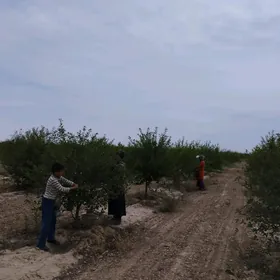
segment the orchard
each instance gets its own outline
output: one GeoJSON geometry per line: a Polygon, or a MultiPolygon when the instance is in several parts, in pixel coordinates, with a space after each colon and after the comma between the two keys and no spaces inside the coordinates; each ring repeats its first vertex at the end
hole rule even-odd
{"type": "Polygon", "coordinates": [[[120,149],[125,150],[126,176],[124,184],[128,186],[134,183],[145,183],[145,190],[147,194],[151,181],[157,181],[164,177],[170,178],[176,185],[180,185],[180,181],[193,175],[193,170],[197,164],[195,158],[196,154],[202,154],[207,158],[207,171],[221,170],[225,165],[241,160],[247,155],[234,152],[222,150],[216,145],[210,143],[190,142],[183,140],[173,142],[166,129],[160,133],[157,128],[144,130],[140,129],[136,139],[129,137],[129,142],[127,146],[120,144],[116,145],[108,138],[99,135],[84,127],[76,133],[67,132],[61,119],[59,125],[51,130],[45,127],[35,128],[25,131],[18,131],[8,140],[1,143],[0,160],[4,167],[10,175],[18,188],[41,195],[44,189],[46,180],[50,173],[50,168],[53,162],[62,162],[66,167],[67,177],[80,185],[80,189],[62,201],[66,209],[73,211],[73,217],[78,218],[81,205],[94,210],[104,207],[106,203],[108,194],[113,191],[112,186],[120,183],[118,171],[114,167],[116,160],[116,152],[120,149]]]}
{"type": "MultiPolygon", "coordinates": [[[[129,137],[126,145],[121,143],[115,144],[112,140],[98,134],[83,126],[77,133],[67,132],[61,119],[58,126],[52,129],[44,127],[35,128],[25,131],[18,131],[9,139],[0,143],[0,162],[11,179],[17,190],[24,191],[31,200],[32,214],[39,222],[40,214],[41,198],[53,162],[61,162],[66,168],[66,177],[80,185],[78,190],[62,197],[62,206],[73,214],[74,224],[78,220],[77,226],[81,220],[82,208],[98,214],[106,208],[108,198],[117,193],[116,186],[124,185],[127,189],[143,185],[144,200],[149,198],[148,194],[153,190],[154,182],[169,181],[168,185],[160,186],[181,190],[181,186],[194,179],[194,170],[198,164],[196,155],[204,155],[206,160],[206,172],[214,172],[214,176],[225,176],[229,170],[238,170],[240,179],[244,179],[243,184],[238,186],[240,192],[238,198],[242,198],[244,189],[247,198],[247,202],[244,208],[248,223],[258,237],[265,237],[261,243],[264,247],[268,241],[269,246],[279,245],[280,215],[280,168],[278,163],[280,159],[280,134],[272,132],[261,139],[260,143],[249,152],[241,153],[221,149],[217,143],[189,141],[184,138],[173,140],[167,129],[161,131],[157,128],[140,129],[136,137],[129,137]],[[117,153],[121,149],[125,154],[124,160],[126,167],[125,174],[115,166],[118,160],[117,153]],[[224,170],[222,175],[221,171],[226,167],[231,167],[224,170]]],[[[231,201],[238,202],[233,190],[229,191],[230,185],[224,182],[216,187],[220,190],[215,189],[208,191],[212,196],[221,194],[222,190],[227,186],[227,190],[231,195],[226,205],[231,208],[231,201]]],[[[216,223],[220,221],[220,216],[205,212],[209,219],[217,219],[216,223]]],[[[272,272],[270,268],[263,273],[276,275],[280,271],[272,272]]],[[[207,206],[210,202],[206,195],[202,199],[207,206]]],[[[262,252],[262,259],[266,256],[271,264],[271,257],[262,252]]],[[[239,180],[223,177],[223,180],[233,180],[231,184],[239,180]]]]}

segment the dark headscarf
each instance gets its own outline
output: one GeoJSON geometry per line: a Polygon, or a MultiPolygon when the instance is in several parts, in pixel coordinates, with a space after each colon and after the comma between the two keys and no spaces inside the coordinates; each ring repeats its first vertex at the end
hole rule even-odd
{"type": "Polygon", "coordinates": [[[125,154],[123,150],[121,150],[117,152],[117,155],[122,159],[124,159],[125,154]]]}

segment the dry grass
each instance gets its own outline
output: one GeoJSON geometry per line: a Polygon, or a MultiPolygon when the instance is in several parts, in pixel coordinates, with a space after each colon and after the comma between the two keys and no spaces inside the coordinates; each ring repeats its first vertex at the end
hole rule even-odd
{"type": "Polygon", "coordinates": [[[0,164],[0,175],[7,176],[8,174],[1,163],[0,164]]]}
{"type": "Polygon", "coordinates": [[[131,249],[136,240],[140,234],[144,229],[143,227],[136,226],[130,226],[124,229],[99,226],[95,226],[89,231],[84,232],[82,237],[78,235],[82,233],[76,233],[74,239],[80,238],[80,242],[74,241],[79,244],[77,244],[75,250],[77,255],[82,255],[83,257],[78,263],[77,265],[72,266],[63,272],[57,277],[53,280],[62,280],[75,279],[77,275],[87,267],[96,257],[101,258],[115,251],[124,252],[131,249]]]}
{"type": "Polygon", "coordinates": [[[126,201],[127,205],[131,205],[139,203],[145,206],[148,206],[153,207],[157,205],[158,205],[158,201],[159,197],[156,196],[156,195],[149,191],[147,197],[145,197],[145,186],[143,185],[132,185],[128,191],[127,192],[126,197],[126,201]]]}
{"type": "MultiPolygon", "coordinates": [[[[35,246],[38,233],[39,233],[41,218],[41,210],[36,211],[32,210],[33,205],[32,202],[36,197],[32,195],[28,195],[28,200],[25,194],[13,192],[9,193],[0,194],[0,226],[1,230],[0,235],[0,250],[7,249],[15,250],[25,246],[35,246]]],[[[59,238],[63,245],[57,253],[66,252],[74,247],[77,248],[77,252],[83,253],[89,245],[99,251],[118,249],[118,241],[121,236],[119,232],[109,226],[110,224],[107,216],[98,216],[91,214],[82,215],[81,220],[74,222],[70,212],[64,212],[62,216],[58,218],[57,231],[59,238]]]]}
{"type": "Polygon", "coordinates": [[[258,241],[252,242],[251,246],[244,252],[240,255],[240,259],[245,263],[248,270],[255,271],[259,276],[259,280],[269,280],[280,279],[280,243],[272,249],[267,250],[267,248],[264,244],[266,243],[258,241]]]}
{"type": "Polygon", "coordinates": [[[12,183],[11,178],[10,180],[9,175],[3,167],[1,163],[0,164],[0,193],[4,193],[9,192],[15,190],[15,188],[12,183]]]}
{"type": "MultiPolygon", "coordinates": [[[[36,197],[32,195],[27,196],[21,193],[11,192],[13,193],[5,193],[0,195],[0,226],[1,230],[0,235],[0,249],[17,249],[26,246],[34,246],[36,243],[36,239],[39,231],[41,220],[41,213],[40,209],[37,210],[31,209],[35,206],[32,202],[36,197]]],[[[58,231],[62,232],[62,237],[68,236],[68,232],[72,232],[74,228],[71,215],[60,218],[62,219],[58,224],[58,231]],[[68,228],[64,225],[69,225],[68,228]]]]}
{"type": "Polygon", "coordinates": [[[175,212],[178,208],[178,200],[175,199],[170,197],[164,197],[162,201],[158,209],[159,209],[160,212],[166,213],[175,212]]]}
{"type": "Polygon", "coordinates": [[[98,226],[92,226],[92,228],[88,230],[75,230],[67,232],[67,240],[74,244],[76,254],[84,256],[88,255],[99,254],[107,250],[120,250],[120,246],[123,234],[116,229],[106,226],[96,225],[98,226]]]}
{"type": "Polygon", "coordinates": [[[31,206],[26,202],[26,197],[24,194],[15,192],[16,193],[6,193],[0,195],[0,222],[1,234],[2,238],[7,238],[15,236],[20,235],[28,231],[35,226],[31,218],[33,215],[31,210],[31,206]]]}
{"type": "Polygon", "coordinates": [[[198,190],[197,185],[196,187],[196,182],[194,181],[189,181],[191,180],[187,181],[186,181],[181,184],[181,189],[182,189],[186,192],[193,192],[198,190]]]}
{"type": "MultiPolygon", "coordinates": [[[[149,190],[147,196],[145,196],[145,189],[144,185],[136,185],[131,188],[127,194],[127,201],[128,205],[139,203],[143,205],[144,206],[152,207],[153,208],[157,211],[165,213],[178,211],[177,210],[179,205],[179,199],[174,197],[169,196],[165,193],[164,192],[156,191],[149,190]]],[[[156,188],[159,186],[155,183],[153,183],[152,188],[156,188]]],[[[172,192],[172,187],[171,190],[172,192]]]]}

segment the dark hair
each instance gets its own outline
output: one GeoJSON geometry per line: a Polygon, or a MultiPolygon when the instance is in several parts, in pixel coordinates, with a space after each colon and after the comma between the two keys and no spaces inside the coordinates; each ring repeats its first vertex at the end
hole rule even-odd
{"type": "Polygon", "coordinates": [[[52,173],[63,171],[65,169],[63,165],[59,163],[54,163],[52,166],[52,173]]]}

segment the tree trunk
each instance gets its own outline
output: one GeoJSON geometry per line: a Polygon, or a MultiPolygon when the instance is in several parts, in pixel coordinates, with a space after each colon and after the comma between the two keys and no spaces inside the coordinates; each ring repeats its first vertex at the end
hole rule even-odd
{"type": "Polygon", "coordinates": [[[78,206],[77,204],[75,211],[74,220],[79,220],[79,214],[81,206],[80,203],[78,206]]]}
{"type": "Polygon", "coordinates": [[[145,183],[145,199],[147,199],[148,195],[148,189],[149,183],[147,180],[145,183]]]}

